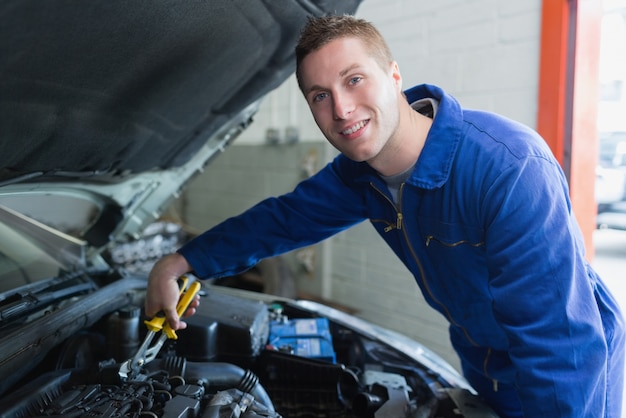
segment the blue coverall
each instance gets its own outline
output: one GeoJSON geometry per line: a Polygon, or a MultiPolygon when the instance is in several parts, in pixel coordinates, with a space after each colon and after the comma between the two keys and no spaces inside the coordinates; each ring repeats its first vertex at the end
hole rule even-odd
{"type": "Polygon", "coordinates": [[[263,201],[244,213],[225,221],[179,249],[200,277],[219,277],[240,273],[265,258],[320,241],[367,219],[412,273],[427,302],[449,320],[451,342],[460,357],[464,374],[477,391],[503,417],[621,417],[624,364],[624,322],[617,303],[584,256],[584,244],[571,207],[566,177],[543,139],[529,128],[493,113],[462,109],[457,101],[435,85],[419,85],[405,92],[410,103],[428,97],[439,102],[426,142],[411,176],[402,184],[395,204],[384,182],[369,165],[349,160],[342,154],[290,193],[263,201]]]}

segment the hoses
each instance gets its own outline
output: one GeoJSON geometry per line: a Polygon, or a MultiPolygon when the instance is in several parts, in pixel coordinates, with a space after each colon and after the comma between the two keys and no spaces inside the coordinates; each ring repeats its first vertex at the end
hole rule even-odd
{"type": "MultiPolygon", "coordinates": [[[[243,369],[231,363],[217,362],[195,362],[187,361],[185,367],[184,377],[187,382],[203,382],[207,388],[207,392],[210,392],[235,388],[253,396],[256,401],[263,405],[270,411],[275,412],[274,405],[264,387],[259,383],[259,379],[252,371],[243,369]]],[[[151,368],[159,369],[158,360],[151,365],[151,368]]]]}

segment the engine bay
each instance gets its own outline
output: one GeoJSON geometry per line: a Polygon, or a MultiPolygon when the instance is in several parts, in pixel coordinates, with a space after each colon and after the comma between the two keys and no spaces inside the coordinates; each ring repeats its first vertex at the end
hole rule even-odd
{"type": "Polygon", "coordinates": [[[264,417],[462,417],[478,407],[472,394],[465,389],[453,387],[439,375],[382,341],[367,336],[345,324],[329,319],[288,300],[257,300],[222,291],[210,286],[201,289],[201,302],[196,314],[186,319],[188,328],[178,331],[178,340],[168,340],[155,360],[145,365],[137,376],[130,380],[119,378],[120,363],[133,356],[146,331],[139,303],[126,304],[104,315],[89,326],[74,333],[46,355],[32,371],[0,399],[0,416],[10,418],[47,417],[264,417]]]}

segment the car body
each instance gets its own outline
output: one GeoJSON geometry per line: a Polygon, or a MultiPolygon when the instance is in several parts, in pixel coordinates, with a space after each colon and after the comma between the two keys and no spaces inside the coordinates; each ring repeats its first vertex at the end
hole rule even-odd
{"type": "Polygon", "coordinates": [[[361,1],[289,0],[135,1],[9,0],[0,5],[0,162],[0,414],[2,418],[51,416],[322,417],[426,417],[495,416],[451,366],[417,342],[325,305],[203,283],[199,312],[188,319],[189,327],[165,343],[157,358],[130,373],[121,372],[124,362],[135,355],[146,332],[142,310],[149,266],[159,257],[175,250],[186,237],[174,225],[158,222],[160,214],[180,195],[181,189],[250,124],[263,96],[283,82],[295,70],[293,48],[306,17],[328,13],[353,13],[361,1]]]}
{"type": "Polygon", "coordinates": [[[626,131],[612,131],[599,133],[599,161],[596,173],[596,198],[598,205],[597,224],[598,228],[604,228],[626,230],[626,131]]]}

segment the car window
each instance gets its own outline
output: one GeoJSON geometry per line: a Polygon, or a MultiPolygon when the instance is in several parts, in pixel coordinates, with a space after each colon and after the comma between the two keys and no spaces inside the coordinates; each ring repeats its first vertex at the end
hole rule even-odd
{"type": "Polygon", "coordinates": [[[605,133],[601,133],[599,137],[599,163],[604,167],[626,167],[626,132],[607,132],[605,133]]]}

